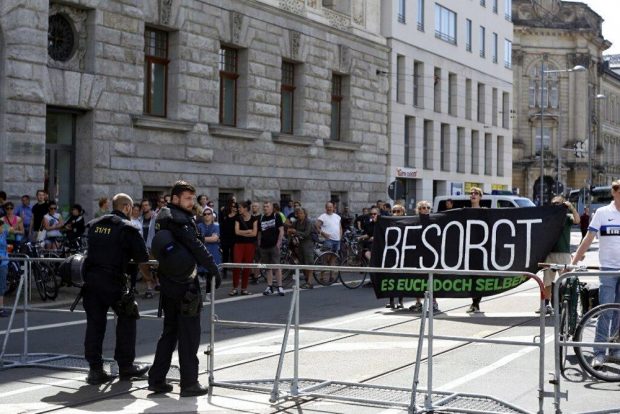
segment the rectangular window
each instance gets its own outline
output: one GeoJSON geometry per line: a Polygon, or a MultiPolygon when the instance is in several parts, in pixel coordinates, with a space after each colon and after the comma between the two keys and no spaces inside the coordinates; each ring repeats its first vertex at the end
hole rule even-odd
{"type": "Polygon", "coordinates": [[[492,88],[492,126],[497,126],[498,124],[497,120],[498,116],[498,91],[496,88],[492,88]]]}
{"type": "Polygon", "coordinates": [[[505,92],[502,95],[502,128],[508,129],[509,127],[510,106],[509,103],[509,93],[505,92]]]}
{"type": "Polygon", "coordinates": [[[401,23],[405,23],[406,21],[405,12],[406,14],[406,4],[405,6],[406,0],[399,0],[398,9],[398,21],[401,23]]]}
{"type": "Polygon", "coordinates": [[[479,162],[480,158],[479,149],[479,132],[472,129],[471,134],[471,140],[470,144],[471,152],[471,174],[479,174],[479,162]]]}
{"type": "Polygon", "coordinates": [[[472,103],[473,99],[472,90],[472,80],[470,79],[466,79],[465,86],[465,117],[468,121],[472,119],[472,103]]]}
{"type": "Polygon", "coordinates": [[[332,86],[331,109],[331,125],[330,138],[334,140],[339,140],[341,137],[342,109],[343,98],[342,85],[343,78],[341,75],[333,74],[332,77],[332,86]]]}
{"type": "Polygon", "coordinates": [[[472,50],[472,22],[470,19],[466,19],[466,24],[465,28],[466,32],[466,51],[471,52],[472,50]]]}
{"type": "Polygon", "coordinates": [[[493,42],[492,57],[492,61],[493,63],[497,63],[498,61],[498,37],[497,33],[493,33],[493,42]]]}
{"type": "MultiPolygon", "coordinates": [[[[543,140],[542,144],[545,151],[550,150],[551,144],[551,129],[547,127],[543,127],[543,140]]],[[[533,146],[535,149],[535,155],[540,155],[541,143],[540,128],[535,128],[535,142],[533,146]]]]}
{"type": "Polygon", "coordinates": [[[493,5],[492,10],[493,8],[493,13],[498,14],[498,0],[493,0],[493,5]]]}
{"type": "Polygon", "coordinates": [[[484,7],[486,7],[486,0],[480,0],[480,5],[484,7]]]}
{"type": "Polygon", "coordinates": [[[413,167],[415,164],[415,150],[416,146],[415,141],[415,118],[413,117],[405,116],[404,133],[404,167],[413,167]]]}
{"type": "Polygon", "coordinates": [[[480,48],[480,57],[485,58],[486,54],[486,47],[485,43],[486,35],[486,31],[484,26],[480,26],[479,38],[480,48]]]}
{"type": "Polygon", "coordinates": [[[423,63],[418,61],[414,61],[413,86],[414,92],[413,90],[414,98],[414,106],[422,108],[423,106],[423,63]]]}
{"type": "Polygon", "coordinates": [[[450,171],[450,124],[441,123],[441,135],[440,139],[441,139],[440,163],[442,171],[450,171]]]}
{"type": "Polygon", "coordinates": [[[424,25],[425,5],[425,0],[418,0],[417,15],[417,28],[418,30],[423,32],[425,29],[424,25]]]}
{"type": "Polygon", "coordinates": [[[294,116],[294,102],[295,80],[295,64],[288,62],[282,62],[281,73],[281,133],[293,134],[294,116]]]}
{"type": "Polygon", "coordinates": [[[478,100],[477,107],[477,121],[481,123],[486,123],[485,110],[485,104],[486,106],[485,97],[485,85],[481,83],[478,83],[477,96],[478,100]]]}
{"type": "Polygon", "coordinates": [[[507,21],[512,21],[512,0],[504,0],[504,4],[505,18],[507,21]]]}
{"type": "Polygon", "coordinates": [[[237,98],[237,81],[239,77],[238,70],[238,55],[237,50],[227,47],[221,47],[219,54],[220,92],[220,109],[219,120],[221,125],[236,126],[237,98]]]}
{"type": "Polygon", "coordinates": [[[452,44],[456,44],[456,13],[436,3],[435,8],[435,37],[452,44]]]}
{"type": "Polygon", "coordinates": [[[448,78],[448,111],[450,115],[457,116],[457,75],[453,73],[449,73],[448,78]]]}
{"type": "Polygon", "coordinates": [[[424,120],[423,141],[423,157],[424,155],[423,164],[423,169],[433,169],[433,121],[429,120],[424,120]]]}
{"type": "Polygon", "coordinates": [[[441,112],[441,69],[435,66],[434,73],[434,89],[433,87],[434,95],[434,112],[441,112]]]}
{"type": "Polygon", "coordinates": [[[485,175],[492,175],[493,170],[492,165],[492,159],[493,155],[492,146],[492,135],[487,133],[486,135],[485,133],[485,143],[484,141],[485,149],[485,175]]]}
{"type": "Polygon", "coordinates": [[[497,176],[502,177],[504,176],[504,137],[502,136],[498,136],[497,141],[497,176]]]}
{"type": "Polygon", "coordinates": [[[145,44],[144,48],[145,58],[145,78],[144,113],[149,115],[165,117],[167,109],[167,96],[168,58],[168,33],[164,31],[149,28],[145,28],[145,44]]]}
{"type": "Polygon", "coordinates": [[[405,88],[406,84],[405,63],[405,56],[401,55],[397,55],[396,82],[396,98],[397,102],[401,103],[405,103],[405,88]]]}
{"type": "Polygon", "coordinates": [[[458,127],[457,130],[457,172],[461,173],[465,173],[465,152],[466,148],[465,135],[465,129],[462,127],[458,127]]]}
{"type": "Polygon", "coordinates": [[[504,52],[504,65],[506,68],[511,69],[512,67],[512,42],[509,40],[505,39],[504,52]]]}

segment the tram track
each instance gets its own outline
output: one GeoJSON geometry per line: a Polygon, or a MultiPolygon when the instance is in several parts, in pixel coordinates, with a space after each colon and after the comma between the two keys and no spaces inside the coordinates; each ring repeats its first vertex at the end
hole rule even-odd
{"type": "MultiPolygon", "coordinates": [[[[136,391],[147,389],[149,385],[145,384],[116,392],[110,392],[105,394],[57,407],[43,409],[35,413],[49,413],[58,411],[68,408],[75,408],[130,394],[136,391]]],[[[278,357],[280,352],[273,352],[253,357],[223,365],[214,369],[214,373],[220,372],[245,366],[253,363],[278,357]]],[[[412,368],[415,364],[415,360],[394,367],[357,380],[361,383],[368,383],[404,370],[412,368]]],[[[363,335],[357,333],[336,335],[300,346],[300,351],[308,350],[316,347],[341,341],[363,335]]],[[[523,319],[485,334],[480,338],[489,338],[535,321],[539,317],[532,317],[523,319]]],[[[398,327],[416,320],[420,319],[421,315],[417,315],[413,318],[407,318],[400,321],[379,325],[368,330],[376,332],[388,329],[398,327]]],[[[433,358],[451,353],[471,345],[474,341],[465,341],[433,353],[433,358]]],[[[274,408],[273,413],[283,412],[291,408],[309,404],[318,399],[313,397],[307,397],[302,400],[297,400],[283,407],[274,408]]],[[[485,302],[493,301],[530,291],[534,291],[538,287],[533,287],[513,292],[507,292],[501,295],[487,298],[485,302]]],[[[446,312],[454,311],[465,307],[461,305],[447,309],[446,312]]],[[[208,374],[208,369],[199,371],[199,377],[208,374]]],[[[420,362],[425,363],[429,357],[423,357],[420,362]]],[[[286,354],[291,354],[294,350],[287,350],[286,354]]]]}

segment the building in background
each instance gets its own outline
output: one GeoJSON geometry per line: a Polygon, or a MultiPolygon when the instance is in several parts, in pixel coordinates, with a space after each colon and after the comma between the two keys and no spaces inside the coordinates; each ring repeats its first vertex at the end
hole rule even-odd
{"type": "Polygon", "coordinates": [[[521,193],[535,200],[540,199],[540,180],[543,176],[543,200],[547,203],[554,194],[594,185],[609,183],[612,177],[618,177],[617,165],[620,158],[620,149],[617,145],[620,134],[616,104],[618,100],[618,77],[603,60],[603,52],[611,46],[602,36],[602,18],[585,4],[555,0],[513,0],[514,43],[513,48],[514,90],[514,108],[516,112],[513,146],[513,185],[521,189],[521,193]],[[571,71],[577,66],[583,66],[584,71],[571,71]],[[592,179],[589,183],[589,171],[592,171],[592,179]],[[544,79],[541,73],[544,67],[544,79]]]}
{"type": "Polygon", "coordinates": [[[31,0],[16,8],[0,3],[0,185],[13,199],[44,187],[65,207],[78,201],[93,213],[98,198],[122,191],[139,198],[165,192],[174,181],[184,177],[221,204],[232,195],[239,199],[299,200],[313,212],[321,211],[324,202],[330,198],[358,209],[385,195],[388,80],[380,74],[389,72],[388,48],[380,32],[380,0],[282,0],[192,1],[146,0],[131,2],[116,0],[31,0]]]}
{"type": "Polygon", "coordinates": [[[382,4],[382,32],[391,48],[390,63],[390,115],[388,173],[387,182],[397,189],[393,198],[404,198],[410,212],[418,199],[432,200],[434,196],[467,192],[471,186],[482,187],[485,192],[496,190],[511,191],[512,137],[510,110],[512,99],[512,41],[511,0],[463,0],[459,1],[437,0],[384,0],[382,4]]]}

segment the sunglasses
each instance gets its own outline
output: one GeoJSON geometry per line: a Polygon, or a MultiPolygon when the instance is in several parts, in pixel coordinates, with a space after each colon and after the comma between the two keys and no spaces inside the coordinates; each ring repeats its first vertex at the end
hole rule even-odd
{"type": "Polygon", "coordinates": [[[472,192],[471,191],[470,195],[480,195],[480,193],[478,192],[474,192],[476,191],[472,192]]]}
{"type": "Polygon", "coordinates": [[[392,210],[392,213],[399,213],[403,212],[402,210],[398,209],[394,210],[392,210]]]}
{"type": "Polygon", "coordinates": [[[419,209],[423,209],[426,210],[431,208],[427,206],[426,206],[420,206],[419,209]]]}
{"type": "Polygon", "coordinates": [[[377,213],[370,213],[371,216],[376,216],[379,214],[377,213]]]}
{"type": "Polygon", "coordinates": [[[49,210],[57,210],[57,208],[55,207],[49,207],[49,210]]]}

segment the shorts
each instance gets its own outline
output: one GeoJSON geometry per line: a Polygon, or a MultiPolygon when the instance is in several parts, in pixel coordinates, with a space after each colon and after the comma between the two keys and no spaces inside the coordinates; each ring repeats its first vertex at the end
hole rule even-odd
{"type": "MultiPolygon", "coordinates": [[[[545,260],[546,263],[559,264],[570,264],[572,259],[570,253],[557,253],[551,252],[545,260]]],[[[551,286],[556,276],[557,271],[548,269],[546,269],[542,272],[544,272],[543,282],[545,287],[551,286]]]]}
{"type": "Polygon", "coordinates": [[[5,290],[6,292],[7,284],[8,266],[0,266],[0,297],[4,296],[5,290]]]}
{"type": "Polygon", "coordinates": [[[259,248],[260,252],[260,262],[263,264],[280,264],[280,249],[276,246],[268,248],[259,248]]]}
{"type": "Polygon", "coordinates": [[[338,253],[340,249],[340,241],[338,240],[334,240],[326,239],[324,242],[324,246],[325,250],[327,250],[331,251],[335,253],[338,253]]]}
{"type": "Polygon", "coordinates": [[[314,253],[313,249],[311,245],[310,246],[302,247],[301,244],[298,248],[298,255],[300,262],[299,264],[304,265],[312,265],[314,262],[314,253]]]}

